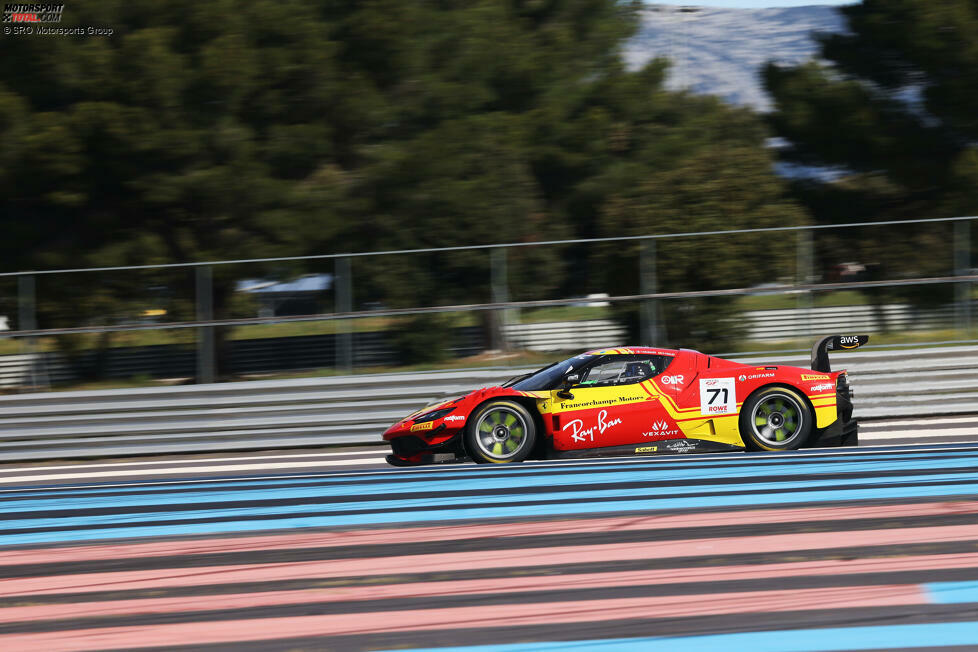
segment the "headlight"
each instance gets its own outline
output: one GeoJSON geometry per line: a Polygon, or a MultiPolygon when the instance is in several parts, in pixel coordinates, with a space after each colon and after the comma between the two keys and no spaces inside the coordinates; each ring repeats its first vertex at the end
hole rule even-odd
{"type": "Polygon", "coordinates": [[[432,421],[444,417],[455,409],[454,406],[440,409],[425,413],[413,419],[414,424],[432,421]]]}

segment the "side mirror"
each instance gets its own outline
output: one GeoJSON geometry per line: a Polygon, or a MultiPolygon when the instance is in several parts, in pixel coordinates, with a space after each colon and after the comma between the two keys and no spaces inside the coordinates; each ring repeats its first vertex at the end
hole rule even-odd
{"type": "Polygon", "coordinates": [[[569,391],[570,388],[579,383],[580,377],[578,374],[570,374],[564,378],[560,390],[555,393],[559,398],[570,399],[574,398],[573,394],[569,391]]]}

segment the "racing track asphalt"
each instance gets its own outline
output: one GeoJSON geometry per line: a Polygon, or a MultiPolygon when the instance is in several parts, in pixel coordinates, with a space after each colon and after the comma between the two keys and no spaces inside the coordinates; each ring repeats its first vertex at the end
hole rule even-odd
{"type": "Polygon", "coordinates": [[[511,467],[460,465],[405,469],[378,466],[378,449],[0,467],[0,645],[16,650],[173,649],[201,650],[388,649],[447,647],[488,651],[574,649],[653,650],[725,649],[792,650],[975,649],[978,641],[978,444],[939,444],[808,451],[784,454],[730,454],[529,463],[511,467]]]}

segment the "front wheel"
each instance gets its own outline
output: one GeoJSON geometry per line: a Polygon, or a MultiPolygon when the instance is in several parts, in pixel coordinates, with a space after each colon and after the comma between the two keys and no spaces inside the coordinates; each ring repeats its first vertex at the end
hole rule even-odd
{"type": "Polygon", "coordinates": [[[503,463],[520,462],[526,459],[534,447],[536,440],[536,428],[533,418],[525,407],[513,401],[498,400],[489,402],[482,406],[469,418],[464,435],[466,450],[476,463],[503,463]]]}
{"type": "Polygon", "coordinates": [[[752,394],[744,404],[740,414],[739,427],[741,435],[748,448],[755,450],[794,450],[800,448],[808,439],[814,426],[814,415],[801,395],[789,388],[772,386],[764,388],[752,394]]]}

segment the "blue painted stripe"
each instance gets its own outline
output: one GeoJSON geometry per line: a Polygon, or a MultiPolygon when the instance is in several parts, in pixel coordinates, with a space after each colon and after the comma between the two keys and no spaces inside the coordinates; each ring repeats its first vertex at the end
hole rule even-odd
{"type": "Polygon", "coordinates": [[[970,581],[966,582],[941,582],[925,584],[924,587],[932,602],[938,604],[978,603],[978,581],[970,581]]]}
{"type": "Polygon", "coordinates": [[[797,458],[826,457],[826,463],[837,463],[848,459],[850,468],[856,463],[898,461],[925,468],[943,465],[922,465],[931,460],[943,459],[970,460],[978,466],[978,453],[963,456],[959,451],[914,454],[914,460],[901,459],[897,454],[836,453],[831,455],[806,451],[772,453],[720,454],[703,459],[698,457],[649,457],[637,462],[614,461],[582,463],[567,460],[544,462],[530,462],[517,466],[470,466],[462,470],[425,467],[410,470],[370,471],[349,471],[338,477],[329,471],[215,477],[204,483],[197,478],[166,478],[151,480],[127,480],[96,483],[49,485],[26,491],[22,489],[0,489],[0,501],[13,500],[27,497],[58,496],[67,491],[81,491],[98,494],[131,490],[138,493],[167,492],[177,490],[240,486],[251,486],[258,482],[278,484],[317,483],[329,482],[342,484],[387,481],[400,483],[432,479],[470,478],[475,474],[488,477],[508,477],[531,473],[556,474],[598,469],[621,470],[649,470],[661,465],[673,466],[680,465],[685,469],[720,467],[735,468],[746,465],[774,470],[783,465],[793,473],[816,466],[810,461],[797,458]]]}
{"type": "MultiPolygon", "coordinates": [[[[336,492],[330,488],[283,489],[247,497],[242,491],[235,495],[236,500],[260,501],[248,507],[194,509],[177,511],[128,512],[94,515],[73,515],[54,517],[33,516],[0,521],[0,531],[36,528],[69,528],[86,526],[154,521],[158,523],[186,520],[301,514],[312,511],[324,513],[364,510],[383,512],[394,510],[477,505],[490,505],[500,500],[500,493],[453,495],[468,486],[464,483],[453,483],[449,489],[442,486],[443,494],[429,497],[347,501],[331,503],[310,503],[286,505],[266,505],[259,502],[263,499],[302,499],[335,497],[336,492]]],[[[646,499],[654,501],[666,494],[692,494],[701,493],[722,494],[755,491],[799,490],[823,487],[844,488],[844,481],[834,479],[716,485],[702,485],[680,488],[658,487],[523,493],[505,494],[505,501],[509,506],[542,501],[613,499],[646,499]]],[[[942,482],[974,482],[975,473],[931,474],[854,479],[854,484],[864,485],[897,486],[942,482]]],[[[603,482],[632,480],[632,474],[613,474],[603,482]]],[[[217,502],[205,494],[190,502],[196,503],[217,502]]],[[[754,497],[758,501],[764,501],[767,494],[754,497]]],[[[489,488],[506,489],[507,485],[489,488]]],[[[402,493],[409,494],[408,489],[402,488],[402,493]]],[[[803,494],[798,500],[806,500],[803,494]]]]}
{"type": "Polygon", "coordinates": [[[705,650],[749,650],[753,652],[829,652],[835,650],[858,650],[903,649],[915,647],[942,647],[978,645],[978,621],[904,625],[786,630],[678,637],[654,637],[594,640],[541,642],[498,645],[427,648],[426,652],[547,652],[558,650],[585,650],[597,652],[628,652],[637,651],[660,652],[701,652],[705,650]]]}
{"type": "MultiPolygon", "coordinates": [[[[426,493],[472,491],[497,492],[516,485],[525,488],[647,482],[687,482],[758,477],[759,469],[753,464],[716,469],[689,468],[673,469],[626,468],[585,473],[559,472],[543,475],[531,475],[526,472],[501,476],[471,473],[451,481],[435,480],[334,484],[331,478],[300,486],[278,487],[266,481],[256,481],[235,490],[227,490],[223,487],[211,487],[211,491],[196,491],[166,494],[158,493],[109,496],[8,499],[0,503],[5,511],[41,512],[62,510],[208,504],[227,502],[256,503],[265,500],[300,499],[319,499],[350,496],[408,496],[413,493],[426,493]]],[[[820,463],[800,468],[793,463],[763,466],[764,475],[789,474],[798,475],[924,471],[930,469],[974,468],[978,462],[977,458],[912,461],[890,460],[864,463],[820,463]]],[[[700,491],[723,492],[765,489],[769,490],[840,485],[846,480],[813,480],[719,485],[706,487],[696,486],[670,488],[628,489],[612,491],[542,493],[533,498],[523,493],[508,495],[509,501],[571,498],[610,497],[626,497],[645,492],[655,495],[665,491],[684,492],[700,491]]],[[[852,481],[862,484],[970,479],[974,474],[922,475],[858,479],[852,481]]],[[[413,507],[416,501],[404,499],[389,502],[387,508],[413,507]]],[[[426,505],[448,504],[436,498],[418,499],[426,505]]],[[[0,527],[49,527],[45,526],[18,526],[7,520],[0,527]]]]}
{"type": "MultiPolygon", "coordinates": [[[[393,513],[380,511],[358,514],[348,514],[208,523],[165,524],[84,530],[74,530],[0,535],[0,545],[18,545],[50,542],[179,535],[197,535],[320,527],[361,526],[366,525],[454,521],[458,520],[580,515],[586,514],[742,506],[767,507],[776,505],[818,503],[829,501],[850,501],[876,499],[898,499],[961,496],[972,496],[978,492],[978,482],[958,485],[886,486],[878,488],[821,490],[757,495],[708,496],[550,504],[493,506],[473,504],[471,497],[465,508],[444,510],[413,510],[393,513]]],[[[503,500],[498,495],[493,500],[503,500]]]]}

